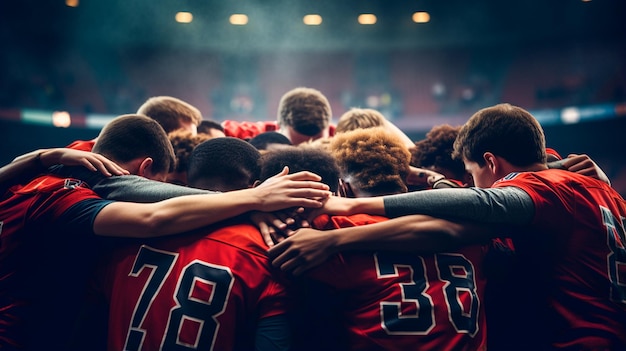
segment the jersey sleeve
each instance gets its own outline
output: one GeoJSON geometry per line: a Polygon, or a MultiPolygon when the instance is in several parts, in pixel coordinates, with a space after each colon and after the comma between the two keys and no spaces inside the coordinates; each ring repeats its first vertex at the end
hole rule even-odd
{"type": "Polygon", "coordinates": [[[179,196],[215,193],[210,191],[181,186],[167,183],[150,180],[139,176],[128,175],[116,176],[102,178],[100,181],[92,186],[93,190],[101,197],[111,200],[125,201],[143,203],[152,203],[179,196]]]}
{"type": "Polygon", "coordinates": [[[74,232],[83,233],[89,233],[93,234],[94,221],[98,214],[104,207],[113,202],[114,201],[105,200],[97,198],[90,198],[76,203],[70,207],[59,216],[58,221],[63,223],[64,227],[74,232]]]}
{"type": "Polygon", "coordinates": [[[255,346],[256,350],[278,351],[290,349],[291,341],[290,323],[286,315],[278,315],[273,317],[263,318],[259,321],[256,332],[255,341],[255,346]]]}
{"type": "Polygon", "coordinates": [[[390,195],[383,198],[386,215],[390,217],[398,217],[413,214],[423,214],[440,218],[468,220],[481,223],[518,224],[528,224],[532,219],[535,212],[532,198],[522,189],[512,186],[494,189],[468,188],[454,188],[419,191],[396,195],[390,195]]]}

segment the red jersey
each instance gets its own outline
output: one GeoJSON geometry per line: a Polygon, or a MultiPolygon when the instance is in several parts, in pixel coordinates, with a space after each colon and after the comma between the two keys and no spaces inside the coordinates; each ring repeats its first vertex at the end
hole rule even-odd
{"type": "Polygon", "coordinates": [[[278,126],[276,121],[261,121],[257,122],[239,121],[227,120],[221,123],[224,130],[225,135],[230,137],[234,137],[245,140],[250,139],[262,133],[272,131],[278,131],[278,126]]]}
{"type": "MultiPolygon", "coordinates": [[[[234,137],[246,140],[250,139],[264,132],[278,131],[279,127],[276,121],[243,122],[230,120],[225,120],[222,124],[226,136],[234,137]]],[[[335,125],[329,125],[329,136],[334,136],[335,125]]]]}
{"type": "Polygon", "coordinates": [[[537,300],[539,315],[533,316],[533,321],[544,323],[546,342],[557,348],[626,350],[626,243],[625,230],[626,206],[623,198],[607,184],[592,178],[561,170],[548,170],[540,172],[513,173],[495,183],[493,187],[516,186],[529,194],[535,204],[535,215],[530,228],[526,227],[524,233],[517,233],[513,236],[517,253],[530,280],[523,280],[529,287],[529,297],[539,295],[537,300]]]}
{"type": "Polygon", "coordinates": [[[20,347],[36,349],[64,349],[79,308],[86,281],[87,271],[91,265],[89,260],[92,255],[93,222],[97,214],[109,201],[100,199],[96,194],[76,180],[59,178],[54,176],[42,176],[21,187],[16,187],[6,193],[0,204],[0,347],[20,347]]]}
{"type": "MultiPolygon", "coordinates": [[[[311,272],[313,278],[327,283],[346,295],[343,312],[343,322],[348,331],[350,348],[356,350],[484,350],[486,346],[486,323],[482,298],[486,282],[481,273],[481,267],[485,249],[479,246],[470,246],[454,252],[425,255],[408,254],[392,252],[356,253],[343,253],[311,272]]],[[[384,217],[364,215],[355,215],[347,217],[337,216],[333,217],[321,216],[314,221],[315,228],[326,229],[356,226],[383,221],[384,217]]]]}
{"type": "Polygon", "coordinates": [[[253,349],[255,326],[260,319],[287,313],[287,298],[285,286],[281,283],[280,272],[271,268],[266,253],[267,249],[257,228],[247,224],[236,224],[221,227],[206,234],[206,230],[200,233],[154,240],[148,244],[127,246],[116,250],[104,266],[103,292],[110,303],[108,350],[170,350],[183,345],[191,349],[206,350],[234,350],[253,349]]]}
{"type": "Polygon", "coordinates": [[[67,146],[67,148],[91,152],[96,141],[96,139],[92,139],[87,141],[79,140],[73,142],[67,146]]]}

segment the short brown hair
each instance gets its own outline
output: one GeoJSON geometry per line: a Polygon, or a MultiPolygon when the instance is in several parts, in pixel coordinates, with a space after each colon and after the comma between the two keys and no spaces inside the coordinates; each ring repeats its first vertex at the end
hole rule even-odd
{"type": "Polygon", "coordinates": [[[351,109],[344,113],[339,119],[334,133],[340,133],[349,131],[360,128],[370,128],[384,125],[386,119],[382,113],[374,109],[351,108],[351,109]]]}
{"type": "Polygon", "coordinates": [[[168,133],[180,128],[180,122],[191,122],[197,126],[202,122],[202,114],[197,108],[186,102],[174,97],[168,96],[157,96],[149,98],[138,110],[136,114],[143,114],[157,121],[165,130],[168,133]]]}
{"type": "Polygon", "coordinates": [[[485,165],[484,153],[489,152],[502,157],[513,165],[523,167],[538,163],[546,163],[545,137],[539,122],[527,111],[519,107],[504,103],[479,110],[463,125],[455,142],[453,157],[460,157],[470,161],[478,163],[481,167],[485,165]]]}
{"type": "Polygon", "coordinates": [[[350,177],[350,183],[359,189],[368,193],[372,196],[402,193],[407,191],[405,180],[409,173],[410,153],[398,136],[389,132],[382,127],[359,129],[335,135],[331,140],[330,150],[339,165],[343,177],[350,177]]]}
{"type": "Polygon", "coordinates": [[[175,164],[175,158],[172,146],[162,126],[153,119],[146,116],[133,114],[118,116],[104,126],[99,135],[92,151],[103,155],[116,162],[124,163],[142,157],[149,157],[153,159],[152,170],[155,173],[164,173],[172,171],[175,164]]]}
{"type": "Polygon", "coordinates": [[[279,103],[278,110],[277,120],[279,127],[289,126],[299,133],[308,136],[313,136],[318,134],[329,126],[332,116],[331,107],[326,97],[319,91],[315,89],[303,87],[299,87],[289,91],[283,95],[279,103]]]}

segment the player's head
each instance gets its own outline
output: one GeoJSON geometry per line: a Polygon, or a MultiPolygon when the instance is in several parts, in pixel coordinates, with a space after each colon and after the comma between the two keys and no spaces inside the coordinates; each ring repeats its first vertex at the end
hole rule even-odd
{"type": "Polygon", "coordinates": [[[455,142],[453,157],[461,158],[464,162],[467,170],[472,174],[476,186],[483,187],[488,187],[496,180],[504,176],[513,170],[525,170],[536,165],[545,165],[546,160],[545,143],[545,137],[542,129],[538,122],[530,113],[523,109],[509,104],[499,104],[478,111],[463,125],[455,142]],[[506,165],[506,167],[495,167],[499,165],[506,165]]]}
{"type": "Polygon", "coordinates": [[[362,129],[383,126],[385,123],[385,118],[383,114],[376,110],[367,108],[366,109],[358,108],[352,108],[344,113],[339,119],[334,133],[340,133],[362,128],[362,129]]]}
{"type": "Polygon", "coordinates": [[[194,136],[197,132],[197,126],[202,122],[202,114],[197,108],[186,102],[174,97],[168,96],[158,96],[150,98],[139,107],[137,114],[142,114],[154,119],[164,128],[167,133],[180,129],[189,130],[194,136]]]}
{"type": "Polygon", "coordinates": [[[293,145],[297,145],[305,141],[329,136],[329,127],[332,116],[331,107],[326,97],[319,91],[315,89],[303,87],[299,87],[289,91],[283,95],[279,103],[278,109],[277,120],[280,132],[287,136],[293,145]]]}
{"type": "Polygon", "coordinates": [[[93,152],[101,154],[127,168],[131,173],[143,176],[150,179],[163,180],[169,171],[173,170],[175,163],[175,158],[172,146],[163,128],[154,120],[146,116],[130,114],[117,117],[108,123],[101,131],[93,148],[93,152]]]}
{"type": "Polygon", "coordinates": [[[284,135],[280,133],[273,131],[269,131],[267,132],[261,133],[254,137],[249,140],[249,143],[260,151],[264,151],[272,148],[275,144],[282,145],[291,145],[290,140],[284,135]]]}
{"type": "Polygon", "coordinates": [[[218,122],[211,120],[202,120],[198,126],[197,129],[198,134],[205,134],[211,137],[225,137],[225,132],[223,126],[218,122]]]}
{"type": "Polygon", "coordinates": [[[330,146],[331,153],[338,163],[341,170],[341,177],[344,184],[349,185],[350,189],[346,189],[346,195],[357,197],[375,196],[402,193],[407,191],[405,180],[409,172],[410,153],[399,138],[381,127],[364,129],[356,129],[352,131],[337,134],[332,138],[330,146]]]}
{"type": "Polygon", "coordinates": [[[259,161],[260,155],[259,151],[245,141],[237,138],[226,137],[208,139],[196,146],[191,154],[187,176],[188,184],[193,187],[223,192],[250,188],[259,177],[260,169],[259,161]]]}
{"type": "Polygon", "coordinates": [[[425,138],[416,142],[412,152],[411,165],[415,167],[429,169],[444,175],[447,179],[452,179],[468,183],[470,178],[465,169],[463,161],[457,158],[453,158],[454,143],[461,126],[455,127],[448,124],[434,126],[427,134],[425,138]]]}
{"type": "Polygon", "coordinates": [[[166,179],[167,182],[180,185],[187,185],[187,170],[189,166],[189,161],[192,152],[195,147],[204,141],[210,139],[209,135],[201,133],[193,136],[191,132],[184,130],[177,130],[168,134],[168,137],[172,145],[176,159],[176,165],[174,171],[169,173],[166,179]]]}
{"type": "Polygon", "coordinates": [[[285,166],[288,166],[290,173],[295,173],[301,171],[309,171],[317,174],[322,178],[321,182],[329,186],[331,192],[337,192],[339,185],[339,169],[333,157],[328,153],[322,150],[316,149],[306,146],[288,146],[282,148],[269,151],[264,154],[261,159],[261,175],[260,180],[263,181],[281,172],[285,166]]]}

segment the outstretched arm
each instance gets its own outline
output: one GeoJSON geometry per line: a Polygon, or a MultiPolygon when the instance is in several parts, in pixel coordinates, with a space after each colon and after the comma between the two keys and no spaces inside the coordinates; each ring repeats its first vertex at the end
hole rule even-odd
{"type": "Polygon", "coordinates": [[[4,190],[23,181],[29,180],[53,165],[60,164],[71,166],[82,166],[92,171],[98,171],[107,176],[128,174],[130,173],[102,155],[89,152],[65,148],[53,148],[51,149],[40,149],[17,157],[11,163],[0,168],[0,190],[4,190]]]}
{"type": "Polygon", "coordinates": [[[278,244],[270,249],[269,254],[272,264],[282,270],[297,275],[324,262],[330,256],[342,251],[367,250],[384,250],[421,253],[430,253],[451,250],[465,245],[483,243],[497,233],[496,229],[488,226],[449,221],[421,215],[411,215],[373,224],[325,231],[321,231],[307,228],[298,230],[296,234],[278,244]]]}
{"type": "Polygon", "coordinates": [[[558,168],[588,176],[598,179],[610,185],[611,185],[609,178],[601,168],[586,154],[570,154],[566,159],[561,160],[548,163],[549,168],[558,168]]]}
{"type": "Polygon", "coordinates": [[[486,223],[528,224],[534,215],[534,204],[530,196],[521,189],[514,187],[505,187],[484,189],[472,187],[473,188],[456,188],[420,191],[380,197],[358,198],[344,198],[332,196],[327,200],[322,208],[313,210],[308,218],[311,219],[319,214],[340,215],[349,215],[361,213],[391,217],[397,217],[414,214],[423,214],[445,219],[464,220],[486,223]]]}
{"type": "Polygon", "coordinates": [[[97,215],[94,222],[94,232],[99,235],[108,236],[131,237],[151,237],[168,235],[184,232],[215,223],[253,210],[264,211],[274,211],[292,207],[321,207],[323,200],[330,195],[327,185],[319,182],[321,178],[317,175],[309,172],[298,172],[291,175],[286,167],[281,173],[267,180],[258,187],[224,193],[183,196],[149,204],[144,204],[124,202],[114,202],[104,207],[97,215]]]}

